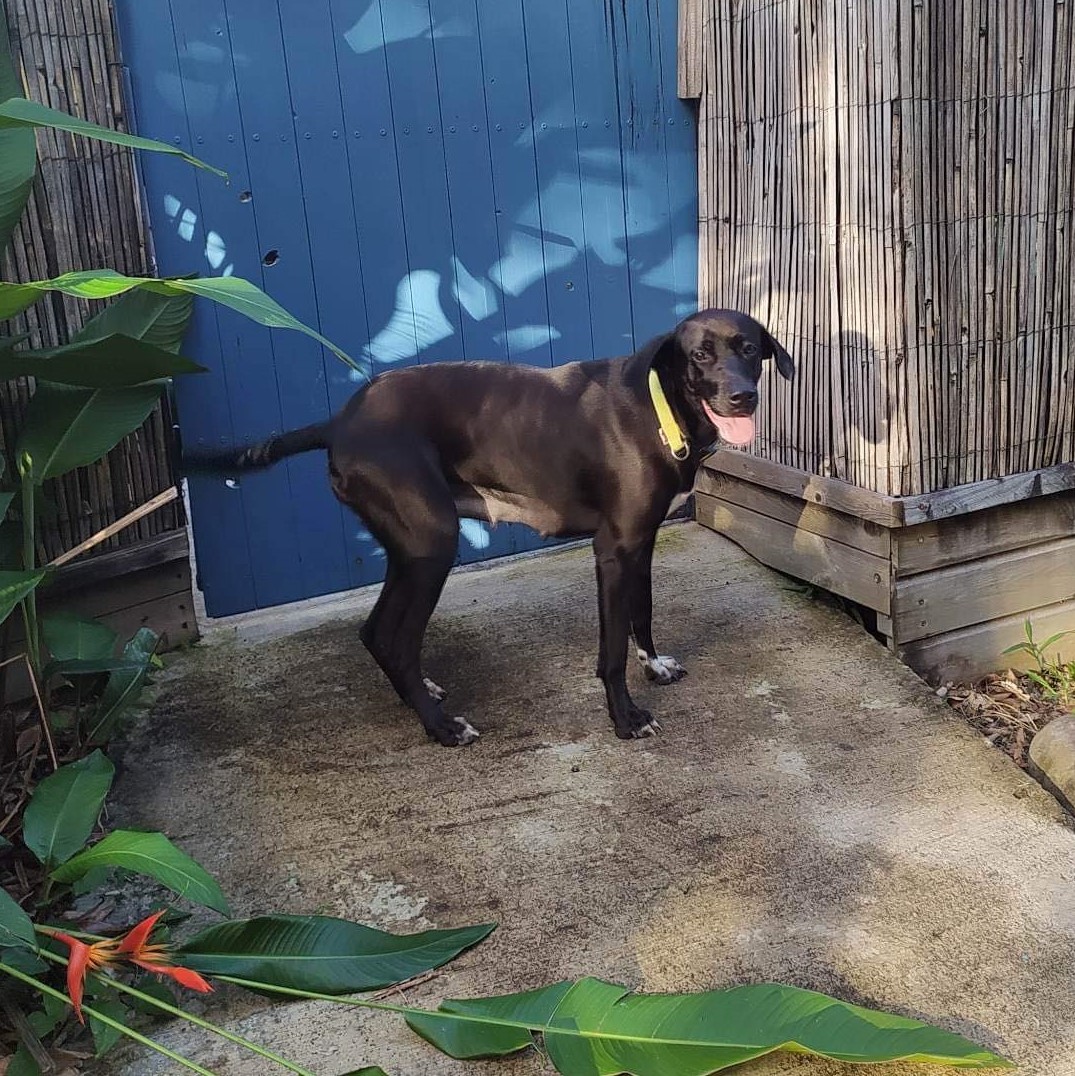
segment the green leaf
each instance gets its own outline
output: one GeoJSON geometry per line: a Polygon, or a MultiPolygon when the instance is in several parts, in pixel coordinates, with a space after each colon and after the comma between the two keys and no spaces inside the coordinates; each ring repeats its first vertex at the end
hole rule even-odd
{"type": "Polygon", "coordinates": [[[139,700],[153,662],[159,637],[148,628],[141,628],[124,647],[123,660],[126,665],[113,671],[98,703],[89,737],[90,743],[106,742],[119,722],[139,700]]]}
{"type": "Polygon", "coordinates": [[[179,949],[183,964],[208,975],[229,975],[270,985],[337,995],[375,989],[397,983],[445,964],[486,937],[495,927],[489,924],[454,930],[434,930],[411,935],[395,935],[333,917],[274,915],[216,925],[194,937],[179,949]]]}
{"type": "MultiPolygon", "coordinates": [[[[69,1010],[66,1004],[48,995],[41,995],[42,1009],[28,1014],[27,1019],[33,1031],[39,1038],[43,1038],[52,1032],[66,1016],[69,1010]]],[[[5,959],[5,963],[11,962],[5,959]]]]}
{"type": "Polygon", "coordinates": [[[98,749],[79,761],[64,766],[46,778],[37,786],[24,813],[23,836],[25,844],[42,863],[51,868],[68,860],[85,845],[97,820],[114,777],[114,766],[98,749]]]}
{"type": "Polygon", "coordinates": [[[0,522],[4,519],[11,504],[18,491],[10,490],[12,491],[0,491],[0,522]]]}
{"type": "Polygon", "coordinates": [[[0,570],[0,623],[7,619],[17,604],[39,584],[46,574],[45,570],[27,571],[0,570]]]}
{"type": "Polygon", "coordinates": [[[100,842],[76,856],[52,872],[52,880],[63,883],[73,882],[92,869],[103,866],[120,867],[155,879],[185,899],[210,908],[225,915],[229,914],[226,900],[216,881],[198,864],[174,845],[161,833],[117,830],[105,836],[100,842]]]}
{"type": "Polygon", "coordinates": [[[34,928],[29,916],[6,890],[0,888],[0,948],[14,947],[23,948],[28,947],[36,951],[37,946],[34,928]]]}
{"type": "MultiPolygon", "coordinates": [[[[174,992],[163,980],[151,975],[147,975],[138,979],[132,984],[141,992],[165,1004],[176,1005],[176,997],[174,992]]],[[[160,1016],[160,1009],[151,1003],[133,996],[129,1000],[132,1008],[138,1012],[152,1016],[160,1016]]]]}
{"type": "Polygon", "coordinates": [[[107,884],[112,876],[112,867],[99,867],[91,870],[71,885],[71,894],[76,897],[84,895],[107,884]]]}
{"type": "Polygon", "coordinates": [[[16,1052],[12,1057],[5,1071],[5,1076],[41,1076],[41,1069],[26,1048],[21,1043],[16,1052]]]}
{"type": "Polygon", "coordinates": [[[140,427],[156,405],[163,388],[163,382],[113,389],[79,389],[39,382],[27,410],[16,451],[30,455],[34,482],[39,483],[100,459],[124,437],[140,427]]]}
{"type": "Polygon", "coordinates": [[[99,141],[176,156],[191,164],[226,178],[228,174],[175,147],[152,139],[131,135],[94,124],[64,112],[18,97],[0,102],[0,130],[46,128],[64,131],[99,141]]]}
{"type": "MultiPolygon", "coordinates": [[[[36,170],[36,142],[33,130],[1,129],[0,134],[0,256],[2,256],[23,213],[31,191],[36,170]]],[[[0,102],[22,94],[21,83],[14,66],[6,22],[0,10],[0,102]]]]}
{"type": "Polygon", "coordinates": [[[44,668],[44,675],[47,680],[53,675],[74,676],[97,674],[105,672],[138,672],[144,667],[122,657],[107,657],[88,659],[71,659],[49,662],[44,668]]]}
{"type": "Polygon", "coordinates": [[[372,1066],[363,1068],[356,1070],[352,1070],[342,1076],[387,1076],[383,1069],[377,1066],[372,1066]]]}
{"type": "Polygon", "coordinates": [[[71,386],[97,388],[121,388],[186,374],[205,372],[205,368],[185,358],[146,342],[121,334],[114,334],[85,343],[74,343],[52,349],[0,352],[0,381],[31,376],[42,381],[71,386]]]}
{"type": "Polygon", "coordinates": [[[0,321],[10,318],[34,303],[46,292],[53,291],[85,299],[102,299],[114,297],[136,288],[142,288],[159,295],[190,294],[210,299],[243,314],[258,323],[269,327],[286,328],[301,332],[320,342],[356,371],[362,369],[349,355],[317,332],[296,319],[270,297],[250,282],[238,277],[190,278],[138,278],[125,276],[111,269],[98,269],[72,272],[50,280],[18,284],[0,281],[0,321]]]}
{"type": "Polygon", "coordinates": [[[532,1044],[531,1032],[541,1032],[549,1058],[563,1076],[586,1073],[595,1076],[704,1076],[782,1048],[848,1062],[931,1062],[963,1067],[1008,1067],[1010,1062],[956,1035],[917,1021],[855,1006],[819,993],[773,983],[686,995],[634,995],[621,986],[586,977],[522,994],[443,1003],[438,1011],[456,1016],[407,1014],[407,1022],[418,1034],[450,1056],[463,1059],[512,1053],[532,1044]]]}
{"type": "Polygon", "coordinates": [[[61,612],[42,618],[41,626],[42,637],[49,651],[58,662],[79,659],[99,659],[113,654],[117,637],[115,631],[99,621],[82,618],[70,613],[61,612]]]}
{"type": "Polygon", "coordinates": [[[27,974],[38,975],[49,970],[50,966],[33,951],[27,948],[18,949],[10,948],[3,951],[3,963],[27,974]]]}
{"type": "Polygon", "coordinates": [[[72,343],[85,344],[118,334],[137,339],[174,354],[178,352],[189,325],[193,311],[194,297],[191,293],[158,294],[142,289],[135,289],[125,293],[94,316],[72,338],[72,343]]]}
{"type": "MultiPolygon", "coordinates": [[[[88,1021],[95,1045],[95,1057],[99,1058],[105,1055],[119,1040],[123,1033],[118,1029],[89,1016],[88,1021]]],[[[125,1004],[114,998],[94,1002],[93,1008],[114,1020],[125,1024],[129,1023],[130,1011],[125,1004]]]]}

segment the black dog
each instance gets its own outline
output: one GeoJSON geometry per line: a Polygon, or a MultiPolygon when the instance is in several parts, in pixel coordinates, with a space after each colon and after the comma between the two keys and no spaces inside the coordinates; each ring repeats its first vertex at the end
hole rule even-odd
{"type": "Polygon", "coordinates": [[[793,359],[757,321],[736,311],[708,310],[692,316],[630,356],[545,369],[474,362],[431,364],[386,373],[358,392],[330,422],[279,436],[237,454],[188,457],[189,470],[261,469],[300,451],[327,450],[333,493],[360,516],[388,554],[385,586],[361,632],[361,639],[405,703],[416,710],[428,734],[447,746],[471,743],[479,734],[467,721],[443,713],[444,692],[421,674],[420,657],[426,627],[457,554],[459,518],[526,523],[544,536],[593,537],[600,605],[600,641],[597,673],[603,682],[616,735],[625,739],[653,734],[660,726],[629,697],[625,676],[629,629],[648,678],[666,685],[686,672],[673,658],[658,655],[651,634],[651,559],[657,531],[678,496],[689,494],[701,459],[719,438],[740,445],[752,439],[762,361],[773,358],[785,379],[794,375],[793,359]]]}

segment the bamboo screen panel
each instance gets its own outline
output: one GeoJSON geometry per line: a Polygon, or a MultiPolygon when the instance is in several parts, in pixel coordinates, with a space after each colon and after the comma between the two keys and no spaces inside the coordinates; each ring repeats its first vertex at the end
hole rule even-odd
{"type": "MultiPolygon", "coordinates": [[[[142,276],[151,268],[131,151],[51,132],[38,132],[39,174],[28,207],[0,271],[6,281],[48,278],[73,269],[107,267],[142,276]]],[[[109,0],[0,0],[0,14],[6,13],[13,51],[28,97],[106,126],[127,129],[122,69],[109,0]]],[[[124,441],[99,463],[47,484],[46,493],[54,508],[43,523],[42,554],[51,559],[174,484],[169,453],[170,422],[159,408],[139,431],[124,441]]],[[[90,313],[87,303],[51,295],[9,324],[7,332],[29,332],[35,347],[65,343],[90,313]]],[[[26,383],[0,383],[0,433],[9,476],[14,474],[12,448],[29,393],[26,383]]],[[[100,546],[98,553],[173,529],[182,523],[175,501],[100,546]]]]}
{"type": "Polygon", "coordinates": [[[1072,350],[1075,303],[1072,160],[1075,131],[1075,3],[1040,0],[1016,4],[923,0],[738,0],[681,0],[680,89],[684,96],[699,96],[700,298],[703,304],[740,307],[767,322],[800,362],[800,378],[791,390],[769,375],[755,451],[773,460],[892,495],[916,494],[1075,460],[1075,355],[1072,350]]]}

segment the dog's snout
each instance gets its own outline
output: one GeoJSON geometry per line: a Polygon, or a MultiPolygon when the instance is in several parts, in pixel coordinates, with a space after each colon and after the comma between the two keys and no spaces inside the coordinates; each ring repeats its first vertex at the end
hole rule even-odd
{"type": "Polygon", "coordinates": [[[732,406],[743,411],[751,410],[756,406],[758,399],[758,393],[754,390],[745,390],[743,391],[734,392],[729,395],[729,401],[732,406]]]}

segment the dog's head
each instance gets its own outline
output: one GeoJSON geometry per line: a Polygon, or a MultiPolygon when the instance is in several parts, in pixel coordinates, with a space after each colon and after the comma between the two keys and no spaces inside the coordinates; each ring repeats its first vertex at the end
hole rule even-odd
{"type": "Polygon", "coordinates": [[[737,445],[747,444],[754,436],[754,414],[758,401],[758,386],[763,362],[773,359],[781,376],[790,380],[796,372],[793,359],[765,328],[750,316],[737,311],[710,309],[696,313],[679,324],[660,351],[688,404],[718,432],[724,441],[737,445]]]}

